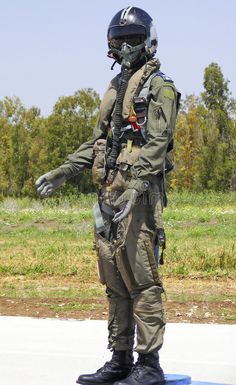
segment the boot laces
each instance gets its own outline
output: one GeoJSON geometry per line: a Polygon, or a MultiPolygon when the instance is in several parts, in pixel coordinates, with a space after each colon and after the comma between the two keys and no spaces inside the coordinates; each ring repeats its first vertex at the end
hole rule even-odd
{"type": "Polygon", "coordinates": [[[112,369],[116,366],[114,362],[110,361],[107,361],[101,368],[96,371],[98,372],[102,372],[107,370],[112,369]]]}
{"type": "Polygon", "coordinates": [[[137,362],[135,363],[140,366],[144,366],[146,363],[146,357],[144,355],[140,355],[138,358],[137,362]]]}
{"type": "Polygon", "coordinates": [[[140,375],[140,372],[142,372],[143,368],[145,365],[145,359],[143,357],[139,357],[137,361],[134,365],[131,371],[131,375],[136,379],[138,379],[140,375]]]}
{"type": "MultiPolygon", "coordinates": [[[[140,374],[142,377],[143,373],[143,369],[144,367],[148,367],[150,366],[147,364],[146,357],[141,355],[138,358],[137,362],[135,364],[132,369],[131,374],[136,381],[139,382],[140,374]]],[[[153,368],[156,369],[159,373],[160,377],[160,379],[158,383],[160,385],[164,385],[165,383],[165,382],[164,378],[162,380],[162,376],[164,377],[164,374],[159,364],[155,368],[152,366],[149,367],[153,368]]]]}

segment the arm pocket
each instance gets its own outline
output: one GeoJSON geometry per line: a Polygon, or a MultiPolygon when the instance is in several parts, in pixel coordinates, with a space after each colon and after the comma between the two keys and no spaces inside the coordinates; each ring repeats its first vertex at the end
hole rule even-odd
{"type": "Polygon", "coordinates": [[[149,127],[155,128],[155,132],[163,136],[168,134],[173,131],[172,122],[173,111],[175,103],[175,92],[171,86],[163,85],[159,90],[156,97],[150,99],[148,115],[149,123],[149,127]]]}
{"type": "Polygon", "coordinates": [[[167,130],[168,132],[172,131],[173,128],[171,126],[170,121],[171,123],[171,118],[173,113],[173,109],[174,101],[168,98],[169,97],[164,97],[164,101],[161,108],[162,108],[163,115],[165,120],[167,124],[167,130]]]}
{"type": "Polygon", "coordinates": [[[168,123],[167,119],[167,115],[165,110],[163,107],[163,103],[158,100],[159,101],[153,101],[155,100],[151,99],[149,104],[148,119],[148,126],[149,130],[148,134],[155,137],[157,134],[160,135],[165,135],[167,132],[168,123]]]}

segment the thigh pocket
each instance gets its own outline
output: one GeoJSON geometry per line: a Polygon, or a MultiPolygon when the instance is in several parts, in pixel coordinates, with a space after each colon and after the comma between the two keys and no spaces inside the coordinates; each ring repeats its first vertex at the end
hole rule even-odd
{"type": "Polygon", "coordinates": [[[158,272],[155,261],[155,257],[154,246],[152,242],[153,232],[150,231],[150,234],[146,234],[146,232],[139,230],[139,233],[134,232],[138,230],[136,226],[133,225],[132,232],[128,233],[125,248],[126,246],[126,257],[122,261],[126,268],[126,272],[129,272],[129,277],[132,277],[135,285],[133,288],[134,291],[143,287],[144,288],[150,286],[159,282],[158,272]],[[127,269],[128,264],[129,269],[127,269]]]}
{"type": "Polygon", "coordinates": [[[137,284],[136,283],[128,258],[126,251],[126,247],[122,246],[116,250],[116,259],[118,268],[125,284],[128,289],[129,292],[132,292],[135,288],[137,284]]]}
{"type": "Polygon", "coordinates": [[[114,245],[110,242],[103,238],[100,234],[96,234],[95,238],[96,240],[96,247],[98,258],[98,269],[100,281],[103,284],[105,284],[115,292],[123,296],[127,294],[127,290],[120,274],[117,267],[116,262],[114,255],[114,245]]]}

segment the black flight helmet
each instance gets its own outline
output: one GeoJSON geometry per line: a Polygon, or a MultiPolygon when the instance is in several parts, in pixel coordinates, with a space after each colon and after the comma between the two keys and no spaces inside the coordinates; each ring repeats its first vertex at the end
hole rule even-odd
{"type": "Polygon", "coordinates": [[[114,16],[109,25],[107,34],[109,51],[108,52],[108,56],[115,59],[120,64],[128,68],[132,68],[141,61],[148,60],[154,56],[156,52],[158,44],[156,30],[153,24],[152,18],[142,9],[130,6],[121,10],[114,16]]]}

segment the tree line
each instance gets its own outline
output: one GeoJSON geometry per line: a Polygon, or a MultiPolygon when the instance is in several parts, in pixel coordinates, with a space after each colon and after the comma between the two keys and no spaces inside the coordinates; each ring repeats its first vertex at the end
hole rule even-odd
{"type": "MultiPolygon", "coordinates": [[[[5,97],[0,103],[0,196],[10,196],[17,197],[28,196],[35,197],[36,193],[34,184],[37,177],[59,165],[85,141],[91,138],[98,114],[100,99],[96,91],[89,89],[83,89],[76,92],[73,96],[60,97],[56,103],[51,114],[47,117],[41,116],[40,111],[37,107],[25,108],[19,98],[5,97]]],[[[204,92],[199,96],[191,95],[182,100],[176,126],[174,142],[174,155],[175,170],[168,177],[168,185],[170,189],[198,191],[206,190],[223,191],[236,191],[236,103],[229,90],[229,81],[224,78],[222,71],[218,64],[212,63],[205,69],[203,80],[204,92]]],[[[78,180],[74,179],[72,185],[67,184],[60,190],[60,194],[77,191],[85,193],[96,190],[92,183],[90,172],[84,172],[78,180]]]]}

